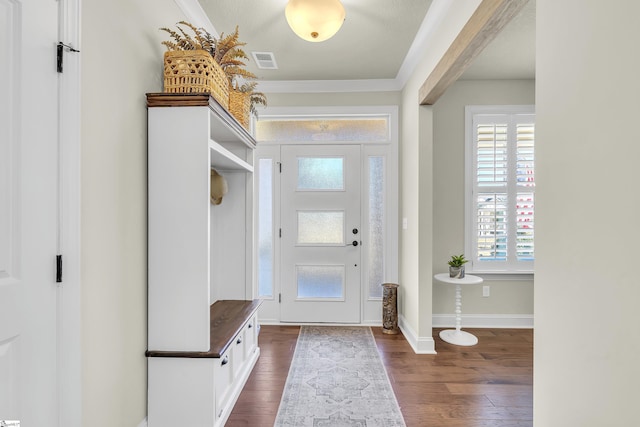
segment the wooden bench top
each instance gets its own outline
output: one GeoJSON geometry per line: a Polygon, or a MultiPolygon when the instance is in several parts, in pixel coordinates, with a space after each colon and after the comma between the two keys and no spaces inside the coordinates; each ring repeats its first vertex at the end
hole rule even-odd
{"type": "Polygon", "coordinates": [[[206,352],[170,351],[163,351],[147,350],[146,357],[172,357],[195,358],[219,358],[227,349],[250,318],[257,310],[263,301],[257,299],[255,300],[221,300],[216,302],[210,306],[210,350],[206,352]]]}

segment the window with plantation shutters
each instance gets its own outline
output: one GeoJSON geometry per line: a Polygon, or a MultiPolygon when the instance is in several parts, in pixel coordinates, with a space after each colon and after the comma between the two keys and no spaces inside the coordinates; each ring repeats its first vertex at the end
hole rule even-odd
{"type": "Polygon", "coordinates": [[[466,106],[466,152],[465,255],[470,261],[467,270],[478,273],[532,273],[534,257],[535,148],[535,115],[533,106],[466,106]]]}

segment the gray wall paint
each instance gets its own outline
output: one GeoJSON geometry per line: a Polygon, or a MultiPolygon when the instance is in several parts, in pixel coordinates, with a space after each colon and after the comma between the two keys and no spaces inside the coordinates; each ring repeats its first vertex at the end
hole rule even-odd
{"type": "MultiPolygon", "coordinates": [[[[535,82],[531,80],[463,80],[453,84],[434,106],[433,215],[433,274],[448,272],[447,262],[451,255],[464,252],[464,208],[465,182],[464,159],[465,117],[464,110],[466,105],[502,105],[535,104],[535,82]]],[[[533,315],[533,281],[487,281],[483,284],[490,286],[491,296],[487,298],[482,297],[482,286],[469,286],[463,288],[463,314],[510,314],[533,315]]],[[[454,290],[452,286],[434,282],[433,287],[433,314],[454,314],[454,290]]]]}
{"type": "Polygon", "coordinates": [[[636,270],[640,230],[638,223],[640,208],[640,192],[637,187],[640,150],[638,131],[640,80],[640,57],[638,53],[640,2],[565,1],[537,0],[536,73],[537,148],[536,263],[534,374],[534,426],[624,427],[638,425],[638,384],[640,380],[640,333],[638,329],[640,322],[640,279],[636,270]]]}
{"type": "Polygon", "coordinates": [[[174,1],[132,0],[116,0],[104,2],[82,2],[81,87],[81,161],[82,337],[82,425],[94,427],[137,426],[146,416],[147,365],[145,356],[147,329],[147,282],[146,278],[147,206],[146,170],[147,158],[146,92],[162,92],[163,47],[160,43],[166,36],[157,29],[162,26],[172,26],[184,17],[174,1]]]}

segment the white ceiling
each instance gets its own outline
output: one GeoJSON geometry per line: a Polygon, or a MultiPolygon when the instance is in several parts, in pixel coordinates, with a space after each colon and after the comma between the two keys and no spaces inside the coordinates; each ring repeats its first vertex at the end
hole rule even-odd
{"type": "MultiPolygon", "coordinates": [[[[318,81],[376,79],[395,79],[423,22],[432,0],[342,0],[346,13],[346,20],[339,32],[332,38],[324,42],[313,43],[302,40],[294,34],[287,24],[284,13],[287,0],[198,0],[218,33],[229,34],[238,24],[240,40],[246,42],[245,51],[249,57],[252,51],[273,53],[278,66],[278,70],[259,70],[252,58],[247,65],[247,70],[254,72],[261,81],[318,81]]],[[[484,51],[474,62],[461,78],[465,79],[497,79],[534,78],[535,64],[535,0],[531,0],[523,10],[484,51]]]]}

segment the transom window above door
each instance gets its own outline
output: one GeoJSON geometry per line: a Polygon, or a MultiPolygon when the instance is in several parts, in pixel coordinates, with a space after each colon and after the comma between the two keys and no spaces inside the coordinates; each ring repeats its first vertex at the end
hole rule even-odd
{"type": "Polygon", "coordinates": [[[364,142],[368,143],[375,142],[390,142],[390,117],[386,115],[375,115],[368,117],[360,117],[356,118],[350,117],[303,118],[281,117],[258,121],[255,125],[256,141],[261,142],[276,142],[280,143],[295,142],[364,142]]]}

